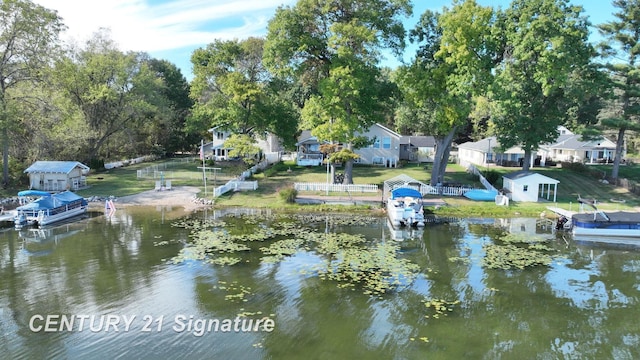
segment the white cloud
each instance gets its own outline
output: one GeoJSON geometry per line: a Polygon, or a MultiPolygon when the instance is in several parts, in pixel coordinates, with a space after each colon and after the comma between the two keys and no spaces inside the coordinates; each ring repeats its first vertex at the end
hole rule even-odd
{"type": "Polygon", "coordinates": [[[258,0],[254,1],[240,0],[172,0],[161,2],[146,0],[110,0],[106,1],[90,0],[33,0],[38,4],[57,11],[69,29],[64,37],[82,41],[87,39],[100,28],[109,28],[113,40],[124,50],[155,52],[183,48],[191,48],[204,46],[216,39],[238,39],[265,34],[268,20],[272,17],[277,7],[283,4],[294,4],[295,0],[258,0]]]}

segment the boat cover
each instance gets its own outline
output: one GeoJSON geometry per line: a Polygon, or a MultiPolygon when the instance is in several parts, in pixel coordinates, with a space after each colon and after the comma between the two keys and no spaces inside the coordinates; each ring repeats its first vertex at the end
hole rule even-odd
{"type": "Polygon", "coordinates": [[[397,188],[391,191],[391,198],[394,199],[402,197],[404,197],[423,198],[420,192],[412,188],[400,187],[402,188],[397,188]]]}
{"type": "Polygon", "coordinates": [[[18,197],[30,196],[51,196],[51,193],[47,192],[48,191],[32,190],[27,190],[18,192],[18,197]]]}
{"type": "Polygon", "coordinates": [[[52,209],[76,201],[80,200],[85,201],[84,198],[72,192],[68,191],[63,192],[59,193],[51,195],[52,194],[46,193],[50,196],[45,196],[25,205],[18,207],[17,210],[41,210],[52,209]]]}
{"type": "Polygon", "coordinates": [[[498,192],[493,190],[474,189],[466,192],[462,195],[464,196],[471,200],[482,201],[494,201],[496,196],[498,195],[498,192]]]}

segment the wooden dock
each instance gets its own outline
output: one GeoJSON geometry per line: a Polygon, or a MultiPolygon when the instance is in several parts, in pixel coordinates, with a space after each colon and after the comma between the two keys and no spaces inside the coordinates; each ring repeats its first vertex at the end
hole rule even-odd
{"type": "Polygon", "coordinates": [[[566,217],[567,219],[571,219],[572,215],[576,214],[578,212],[571,211],[556,207],[550,206],[548,206],[547,209],[559,215],[566,217]]]}

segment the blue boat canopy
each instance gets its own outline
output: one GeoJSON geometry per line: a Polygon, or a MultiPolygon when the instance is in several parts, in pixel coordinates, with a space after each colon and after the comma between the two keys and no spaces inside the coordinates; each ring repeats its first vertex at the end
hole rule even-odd
{"type": "Polygon", "coordinates": [[[17,208],[19,210],[35,210],[35,211],[51,209],[71,203],[80,200],[83,204],[86,202],[84,198],[74,193],[69,191],[63,192],[51,195],[52,194],[47,193],[48,196],[42,197],[32,202],[17,208]]]}
{"type": "Polygon", "coordinates": [[[18,196],[20,197],[29,196],[51,196],[51,193],[47,192],[48,191],[32,190],[26,190],[18,192],[18,196]]]}
{"type": "Polygon", "coordinates": [[[391,191],[391,198],[394,199],[402,197],[407,197],[422,198],[422,194],[418,191],[412,188],[400,187],[402,188],[397,188],[391,191]]]}

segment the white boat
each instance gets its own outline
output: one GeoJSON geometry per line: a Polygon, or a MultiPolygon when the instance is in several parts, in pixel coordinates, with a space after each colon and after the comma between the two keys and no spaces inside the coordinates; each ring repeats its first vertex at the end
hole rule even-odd
{"type": "Polygon", "coordinates": [[[574,214],[571,218],[572,233],[576,236],[618,237],[636,237],[640,243],[640,213],[636,212],[626,212],[622,211],[608,212],[597,211],[593,213],[586,213],[574,214]]]}
{"type": "Polygon", "coordinates": [[[416,189],[408,187],[400,187],[391,191],[391,195],[387,200],[387,213],[391,223],[395,226],[412,226],[423,227],[425,224],[424,214],[421,193],[416,189]]]}
{"type": "Polygon", "coordinates": [[[585,204],[593,209],[593,213],[580,213],[571,215],[571,227],[573,236],[583,236],[629,238],[637,238],[640,242],[640,212],[627,212],[623,211],[607,212],[602,211],[597,208],[595,200],[584,199],[578,196],[578,201],[581,205],[581,209],[585,204]]]}
{"type": "Polygon", "coordinates": [[[18,195],[21,199],[37,196],[37,199],[24,205],[20,206],[16,210],[16,215],[14,221],[15,227],[20,227],[26,225],[34,225],[43,226],[83,214],[87,212],[88,204],[84,198],[72,192],[68,191],[52,194],[42,191],[28,190],[19,192],[18,195]]]}

